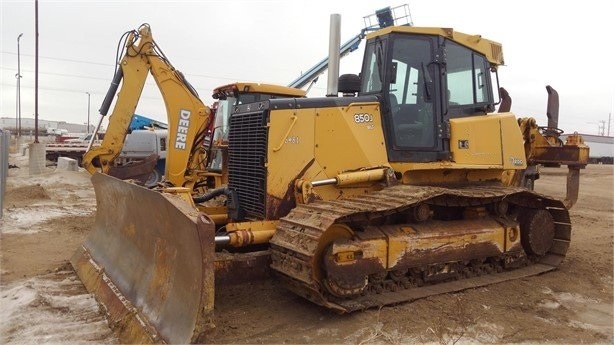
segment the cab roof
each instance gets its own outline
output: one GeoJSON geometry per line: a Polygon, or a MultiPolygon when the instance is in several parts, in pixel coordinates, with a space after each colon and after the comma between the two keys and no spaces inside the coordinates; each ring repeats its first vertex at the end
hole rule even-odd
{"type": "Polygon", "coordinates": [[[437,35],[451,40],[457,43],[482,54],[487,58],[490,63],[497,66],[504,65],[504,61],[502,47],[500,43],[487,39],[481,37],[481,35],[471,35],[455,31],[451,28],[431,27],[397,26],[391,26],[370,33],[365,37],[369,40],[377,37],[394,33],[428,35],[437,35]]]}

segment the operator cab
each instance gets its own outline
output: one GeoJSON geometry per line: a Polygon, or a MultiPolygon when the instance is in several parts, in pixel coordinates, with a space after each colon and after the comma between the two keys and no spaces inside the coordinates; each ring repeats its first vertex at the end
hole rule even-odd
{"type": "Polygon", "coordinates": [[[497,43],[483,39],[454,32],[450,29],[421,28],[411,27],[393,27],[378,31],[370,37],[367,42],[361,75],[361,87],[359,95],[377,95],[381,98],[383,123],[389,160],[393,162],[428,162],[450,159],[448,120],[452,118],[487,114],[494,111],[493,81],[490,75],[491,70],[496,73],[496,64],[491,63],[486,56],[454,41],[474,37],[474,41],[482,41],[501,47],[497,43]]]}

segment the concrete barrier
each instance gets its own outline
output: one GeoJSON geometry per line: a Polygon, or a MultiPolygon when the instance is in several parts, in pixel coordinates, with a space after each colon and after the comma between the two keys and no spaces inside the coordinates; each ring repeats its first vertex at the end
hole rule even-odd
{"type": "Polygon", "coordinates": [[[65,157],[59,157],[57,163],[56,171],[58,170],[73,171],[77,171],[79,170],[77,160],[71,158],[65,157]]]}
{"type": "Polygon", "coordinates": [[[35,175],[39,175],[45,171],[46,163],[45,155],[46,153],[45,149],[45,145],[40,143],[29,143],[29,175],[31,176],[35,175]]]}

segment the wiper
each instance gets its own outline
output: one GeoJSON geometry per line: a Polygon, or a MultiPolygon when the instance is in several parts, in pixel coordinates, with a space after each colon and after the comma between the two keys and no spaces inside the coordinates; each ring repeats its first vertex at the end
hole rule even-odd
{"type": "Polygon", "coordinates": [[[424,87],[426,95],[426,101],[431,101],[431,90],[433,81],[432,80],[424,63],[423,61],[421,65],[424,87]]]}
{"type": "Polygon", "coordinates": [[[379,37],[376,40],[376,48],[375,50],[376,60],[378,71],[378,75],[380,83],[383,83],[384,70],[383,69],[383,48],[381,38],[380,40],[379,37]]]}

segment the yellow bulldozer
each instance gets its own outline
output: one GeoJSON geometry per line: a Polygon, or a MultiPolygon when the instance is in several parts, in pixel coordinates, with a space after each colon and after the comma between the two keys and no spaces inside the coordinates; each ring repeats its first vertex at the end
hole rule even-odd
{"type": "MultiPolygon", "coordinates": [[[[558,94],[548,86],[548,126],[539,127],[533,118],[517,118],[510,110],[511,99],[498,84],[497,69],[504,64],[501,44],[475,35],[463,34],[452,29],[405,26],[389,26],[367,34],[363,65],[359,75],[343,75],[328,93],[331,97],[266,97],[249,102],[232,101],[220,155],[208,153],[204,131],[210,120],[210,109],[188,97],[165,94],[170,125],[168,144],[182,161],[171,169],[167,161],[166,183],[150,189],[99,172],[92,176],[97,203],[95,227],[70,261],[88,290],[104,305],[111,325],[118,329],[122,342],[190,343],[210,341],[215,334],[214,299],[216,286],[258,275],[270,277],[297,294],[321,306],[342,313],[393,304],[542,273],[556,268],[564,258],[572,237],[569,209],[578,198],[579,171],[587,164],[588,150],[579,135],[571,135],[564,144],[558,137],[558,94]],[[567,198],[561,201],[532,191],[533,183],[539,176],[539,165],[568,165],[567,198]],[[214,164],[224,177],[211,183],[214,164]]],[[[146,64],[158,55],[148,26],[133,32],[120,66],[125,77],[132,63],[146,64]]],[[[187,86],[171,68],[170,83],[187,86]]],[[[125,80],[118,103],[131,87],[125,80]]],[[[217,94],[237,95],[237,89],[217,94]]]]}

